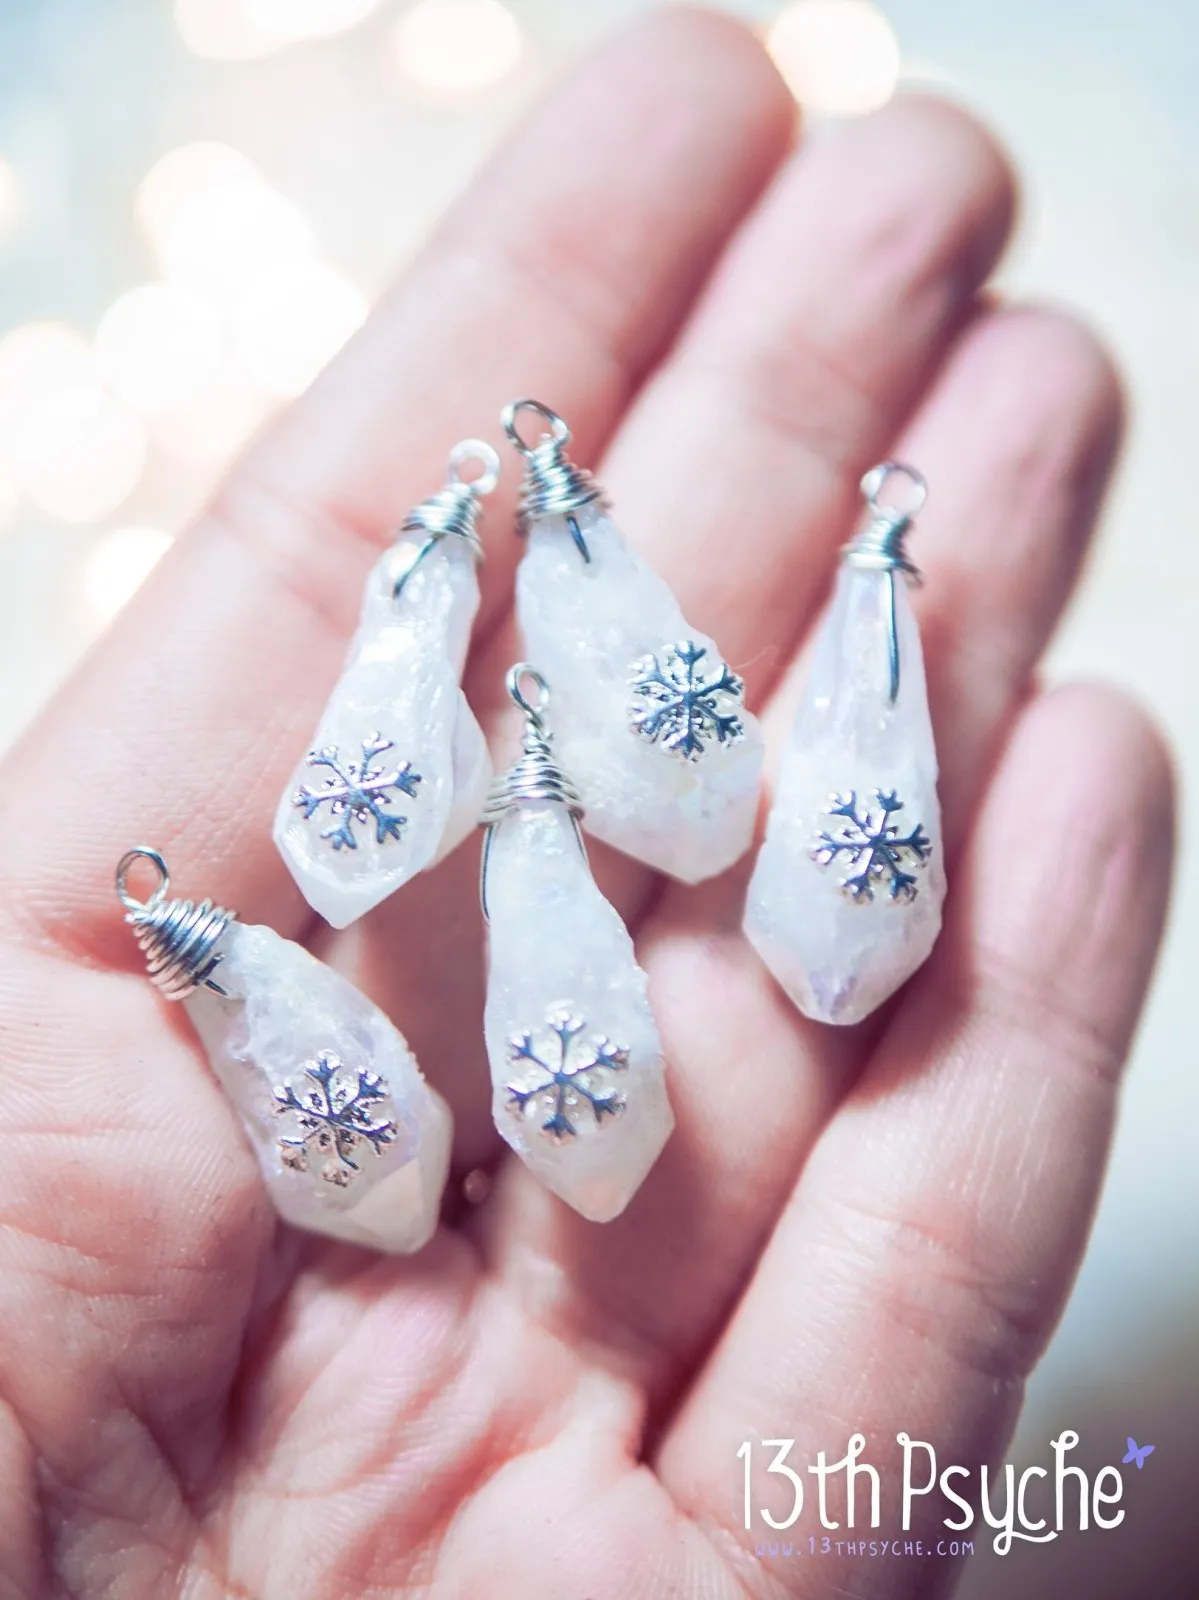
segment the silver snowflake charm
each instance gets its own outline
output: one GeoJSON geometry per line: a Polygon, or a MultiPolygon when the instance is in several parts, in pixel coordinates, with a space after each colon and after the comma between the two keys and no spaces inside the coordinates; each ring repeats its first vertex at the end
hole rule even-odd
{"type": "Polygon", "coordinates": [[[390,839],[400,840],[407,818],[384,809],[392,800],[391,790],[414,798],[422,778],[406,763],[389,771],[389,763],[375,763],[375,758],[393,748],[392,742],[375,733],[363,741],[361,761],[343,762],[336,746],[310,752],[306,760],[309,767],[327,769],[330,775],[321,787],[302,786],[293,796],[293,804],[302,810],[307,821],[327,805],[334,824],[320,834],[336,850],[358,848],[353,824],[374,825],[376,843],[382,845],[390,839]]]}
{"type": "Polygon", "coordinates": [[[297,1172],[307,1172],[314,1160],[321,1162],[320,1175],[328,1183],[344,1189],[361,1171],[358,1158],[367,1150],[378,1156],[397,1138],[397,1127],[391,1119],[374,1120],[381,1109],[391,1104],[387,1085],[376,1073],[346,1068],[340,1058],[331,1052],[324,1052],[302,1067],[306,1080],[299,1093],[290,1081],[274,1090],[276,1115],[294,1115],[295,1134],[278,1139],[277,1150],[283,1165],[297,1172]]]}
{"type": "Polygon", "coordinates": [[[811,855],[823,868],[843,859],[850,870],[840,884],[847,898],[858,904],[872,902],[877,886],[886,888],[892,901],[912,902],[918,893],[916,876],[903,868],[925,868],[933,848],[920,823],[902,837],[894,817],[904,807],[895,792],[875,791],[876,806],[859,811],[856,793],[833,795],[825,810],[829,816],[845,819],[839,830],[820,832],[811,855]]]}
{"type": "Polygon", "coordinates": [[[658,653],[645,656],[631,667],[632,701],[629,715],[632,728],[649,742],[658,744],[687,761],[698,761],[713,741],[722,745],[742,739],[745,729],[740,714],[744,696],[744,682],[717,658],[718,664],[709,671],[702,665],[707,649],[686,639],[658,653]]]}
{"type": "Polygon", "coordinates": [[[516,1116],[542,1115],[541,1132],[558,1143],[578,1135],[577,1118],[589,1109],[596,1126],[624,1111],[626,1099],[609,1084],[610,1074],[627,1069],[629,1050],[600,1035],[582,1039],[587,1024],[564,1007],[554,1007],[547,1013],[545,1030],[536,1042],[529,1031],[511,1038],[508,1059],[513,1066],[528,1066],[523,1078],[507,1083],[508,1107],[516,1116]]]}

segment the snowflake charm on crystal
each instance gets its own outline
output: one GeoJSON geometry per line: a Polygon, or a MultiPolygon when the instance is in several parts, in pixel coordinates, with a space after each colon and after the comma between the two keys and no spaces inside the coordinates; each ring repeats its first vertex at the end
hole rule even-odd
{"type": "Polygon", "coordinates": [[[387,1018],[354,987],[299,946],[260,926],[245,926],[219,905],[169,899],[169,875],[160,853],[140,847],[127,853],[117,868],[117,892],[147,962],[150,979],[167,999],[182,1000],[257,1159],[265,1186],[280,1217],[297,1227],[390,1253],[411,1253],[427,1242],[436,1228],[450,1154],[451,1120],[448,1108],[426,1083],[407,1044],[387,1018]],[[138,900],[129,891],[128,876],[144,862],[159,878],[148,900],[138,900]]]}
{"type": "Polygon", "coordinates": [[[536,1039],[528,1030],[514,1037],[509,1044],[509,1063],[524,1075],[507,1084],[508,1107],[516,1116],[536,1121],[543,1133],[558,1142],[579,1137],[579,1122],[597,1127],[625,1110],[625,1098],[611,1083],[611,1074],[627,1070],[629,1051],[602,1036],[586,1037],[587,1022],[572,1015],[568,1007],[552,1006],[546,1016],[544,1034],[536,1039]]]}
{"type": "Polygon", "coordinates": [[[915,873],[903,871],[905,865],[923,869],[930,855],[930,842],[919,823],[902,838],[893,817],[905,808],[895,793],[876,792],[877,810],[863,808],[860,815],[857,794],[833,795],[825,809],[830,817],[845,819],[837,830],[822,829],[812,850],[813,859],[821,866],[845,863],[850,868],[840,885],[843,893],[854,903],[873,900],[876,888],[884,889],[892,900],[913,901],[918,891],[915,873]]]}
{"type": "Polygon", "coordinates": [[[327,1182],[345,1189],[363,1173],[363,1155],[379,1156],[398,1136],[388,1087],[377,1073],[361,1069],[351,1071],[332,1051],[322,1051],[316,1060],[304,1063],[304,1082],[298,1093],[294,1079],[274,1087],[275,1114],[288,1119],[294,1131],[278,1137],[278,1152],[283,1165],[295,1171],[308,1172],[314,1159],[320,1163],[320,1176],[327,1182]]]}
{"type": "Polygon", "coordinates": [[[698,882],[724,871],[745,852],[753,836],[763,743],[757,720],[744,708],[744,685],[722,660],[714,641],[690,628],[670,587],[627,544],[608,514],[607,502],[595,479],[566,456],[572,434],[562,418],[538,401],[522,400],[505,408],[503,427],[526,465],[517,530],[528,539],[517,577],[517,610],[527,649],[554,683],[558,748],[586,806],[587,831],[624,852],[684,882],[698,882]],[[549,433],[529,444],[518,428],[525,412],[539,418],[549,433]]]}
{"type": "Polygon", "coordinates": [[[506,688],[525,718],[521,756],[495,783],[481,819],[486,829],[480,895],[489,930],[485,1036],[492,1076],[494,1120],[500,1133],[544,1184],[591,1221],[608,1221],[622,1212],[651,1169],[674,1125],[666,1093],[661,1045],[630,937],[617,911],[603,898],[591,875],[579,827],[583,807],[573,782],[557,763],[545,719],[549,690],[538,672],[523,664],[509,671],[506,688]],[[526,698],[526,683],[536,690],[535,699],[526,698]]]}
{"type": "Polygon", "coordinates": [[[634,730],[650,743],[659,743],[685,761],[698,761],[713,743],[728,744],[744,738],[743,681],[722,662],[710,674],[706,669],[707,648],[686,639],[660,653],[648,655],[633,665],[631,676],[633,697],[629,719],[634,730]]]}
{"type": "Polygon", "coordinates": [[[918,629],[902,579],[920,581],[905,551],[905,537],[926,495],[923,479],[911,468],[888,462],[867,474],[862,484],[869,511],[868,524],[846,548],[831,608],[816,640],[808,684],[783,758],[767,832],[749,887],[744,930],[774,975],[805,1015],[830,1023],[854,1024],[882,1003],[924,962],[939,932],[945,887],[935,751],[918,629]]]}
{"type": "Polygon", "coordinates": [[[485,741],[459,685],[479,596],[476,566],[481,550],[477,532],[482,500],[496,485],[500,460],[489,444],[466,440],[451,453],[446,486],[407,514],[398,543],[380,559],[368,580],[360,622],[346,665],[323,714],[313,746],[296,771],[278,805],[274,841],[310,905],[335,927],[346,927],[461,842],[472,829],[492,774],[485,741]],[[481,465],[481,475],[467,482],[460,472],[469,460],[481,465]]]}
{"type": "Polygon", "coordinates": [[[356,822],[368,830],[373,826],[376,844],[383,845],[390,839],[399,840],[408,818],[385,810],[400,793],[415,798],[421,779],[406,761],[389,773],[385,764],[371,766],[372,759],[392,749],[392,742],[375,733],[363,741],[360,762],[343,761],[336,746],[309,753],[306,764],[311,769],[327,769],[331,774],[320,787],[302,786],[293,797],[293,805],[300,809],[308,822],[327,805],[333,824],[319,834],[334,850],[358,848],[354,827],[356,822]]]}

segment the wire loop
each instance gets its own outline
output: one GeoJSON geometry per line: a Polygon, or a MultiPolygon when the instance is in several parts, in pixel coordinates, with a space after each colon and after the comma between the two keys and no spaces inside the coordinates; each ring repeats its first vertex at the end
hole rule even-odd
{"type": "Polygon", "coordinates": [[[587,854],[579,825],[585,810],[578,790],[553,756],[552,737],[543,718],[550,699],[550,687],[543,675],[528,663],[515,664],[504,678],[508,695],[521,710],[525,719],[521,753],[515,764],[494,779],[479,822],[486,830],[480,872],[480,898],[484,917],[488,920],[487,879],[494,830],[508,817],[525,805],[552,803],[563,806],[569,814],[584,861],[587,854]],[[521,685],[527,679],[537,686],[537,699],[535,703],[526,696],[521,685]]]}
{"type": "Polygon", "coordinates": [[[912,526],[914,517],[924,506],[928,493],[925,479],[914,467],[895,461],[886,461],[869,470],[861,480],[861,489],[871,514],[868,522],[843,549],[843,558],[850,567],[885,574],[887,579],[887,615],[889,679],[888,702],[894,706],[899,696],[901,673],[895,589],[896,573],[901,573],[913,586],[922,583],[922,574],[906,552],[906,537],[912,526]],[[908,485],[907,506],[884,499],[885,491],[896,479],[908,485]]]}
{"type": "Polygon", "coordinates": [[[401,524],[399,535],[424,534],[424,542],[413,557],[402,565],[393,580],[392,597],[398,599],[413,572],[438,543],[448,537],[462,539],[477,562],[482,559],[483,549],[478,530],[483,498],[493,492],[499,481],[500,459],[493,447],[485,442],[471,439],[460,442],[450,453],[445,485],[409,511],[401,524]],[[461,469],[469,461],[481,462],[483,470],[479,476],[468,480],[462,476],[461,469]]]}
{"type": "Polygon", "coordinates": [[[609,503],[593,474],[572,461],[565,451],[573,436],[563,418],[543,403],[532,399],[523,399],[507,405],[502,414],[502,423],[506,434],[526,464],[517,513],[517,533],[526,536],[533,520],[541,517],[564,516],[572,523],[571,534],[585,562],[590,560],[585,542],[571,514],[591,504],[601,511],[607,510],[609,503]],[[528,443],[519,431],[519,418],[523,412],[532,412],[547,424],[549,431],[534,443],[528,443]]]}
{"type": "Polygon", "coordinates": [[[216,946],[237,915],[207,900],[198,903],[169,897],[170,874],[161,852],[141,845],[127,852],[118,863],[115,878],[117,895],[145,959],[150,980],[168,1000],[182,1000],[202,986],[226,996],[227,992],[212,976],[223,958],[216,946]],[[147,900],[139,900],[129,892],[128,878],[133,866],[144,859],[158,872],[158,884],[147,900]]]}

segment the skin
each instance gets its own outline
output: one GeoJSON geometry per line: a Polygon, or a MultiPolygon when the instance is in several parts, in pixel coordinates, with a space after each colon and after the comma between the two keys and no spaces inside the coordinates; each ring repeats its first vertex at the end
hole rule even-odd
{"type": "MultiPolygon", "coordinates": [[[[1121,1073],[1162,930],[1172,853],[1172,774],[1161,740],[1137,709],[1102,687],[1038,691],[1036,666],[1070,593],[1119,444],[1120,387],[1094,337],[1061,312],[998,304],[984,288],[1012,223],[1012,178],[989,136],[959,109],[921,97],[795,143],[792,105],[757,42],[730,20],[674,7],[635,27],[532,113],[339,361],[264,437],[7,763],[0,789],[0,1119],[0,1596],[477,1597],[528,1600],[934,1595],[953,1586],[955,1562],[761,1558],[741,1524],[741,1441],[793,1436],[798,1468],[862,1430],[889,1486],[881,1534],[897,1531],[895,1433],[935,1442],[941,1464],[1001,1460],[1023,1393],[1077,1271],[1101,1181],[1121,1073]],[[343,936],[316,925],[268,841],[273,805],[338,670],[366,571],[405,507],[434,487],[448,447],[526,392],[549,400],[573,422],[578,460],[598,465],[626,530],[746,679],[776,752],[794,708],[805,644],[855,513],[860,472],[887,453],[918,462],[934,489],[912,543],[939,747],[951,888],[944,931],[929,963],[882,1014],[848,1032],[806,1024],[776,988],[738,931],[748,865],[693,891],[595,849],[599,880],[633,926],[668,1053],[678,1131],[625,1218],[587,1226],[496,1151],[481,1042],[482,942],[472,844],[343,936]],[[184,1015],[149,988],[111,890],[116,858],[143,840],[164,849],[180,893],[211,896],[312,946],[386,1005],[457,1112],[456,1178],[437,1239],[417,1260],[383,1259],[281,1230],[184,1015]],[[493,1168],[489,1196],[467,1206],[460,1176],[493,1168]]],[[[487,514],[484,602],[466,687],[494,731],[516,642],[511,615],[513,469],[487,514]]],[[[784,1515],[791,1496],[758,1449],[754,1501],[784,1515]]],[[[949,1506],[918,1515],[914,1535],[937,1536],[949,1506]]],[[[812,1479],[800,1533],[818,1529],[812,1479]]]]}

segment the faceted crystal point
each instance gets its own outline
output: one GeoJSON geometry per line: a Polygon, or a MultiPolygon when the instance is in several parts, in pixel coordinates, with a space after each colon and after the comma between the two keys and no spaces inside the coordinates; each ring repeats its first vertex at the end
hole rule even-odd
{"type": "Polygon", "coordinates": [[[343,675],[334,690],[308,753],[298,766],[281,799],[274,827],[275,841],[310,905],[334,927],[346,927],[458,844],[473,829],[492,774],[485,741],[459,685],[479,592],[473,557],[464,541],[446,537],[409,568],[398,597],[394,592],[397,572],[412,562],[423,541],[415,534],[381,558],[368,583],[362,616],[343,675]]]}
{"type": "Polygon", "coordinates": [[[632,551],[603,510],[592,504],[567,515],[533,517],[517,580],[517,605],[528,653],[553,685],[557,753],[584,797],[587,831],[624,852],[684,882],[697,882],[724,871],[749,848],[755,820],[763,746],[758,722],[741,704],[739,680],[729,673],[713,640],[689,627],[666,582],[632,551]]]}
{"type": "Polygon", "coordinates": [[[228,997],[200,987],[184,1001],[219,1079],[240,1116],[275,1207],[284,1220],[300,1228],[389,1253],[408,1254],[421,1248],[435,1232],[449,1161],[452,1127],[449,1109],[425,1081],[406,1042],[382,1012],[348,982],[301,948],[265,927],[231,923],[222,937],[216,980],[228,997]]]}
{"type": "Polygon", "coordinates": [[[647,982],[621,918],[598,890],[582,853],[568,810],[546,801],[518,806],[492,828],[487,865],[486,898],[490,921],[490,957],[484,1029],[494,1085],[493,1112],[499,1132],[541,1181],[590,1221],[608,1221],[621,1213],[646,1177],[674,1126],[666,1093],[661,1045],[647,998],[647,982]]]}
{"type": "Polygon", "coordinates": [[[937,766],[918,629],[901,576],[884,570],[866,570],[843,567],[831,608],[816,644],[809,681],[783,758],[767,832],[749,887],[744,931],[780,984],[807,1016],[828,1023],[857,1023],[890,996],[926,959],[939,931],[946,883],[936,778],[937,766]],[[892,586],[900,676],[897,699],[890,703],[892,586]]]}

